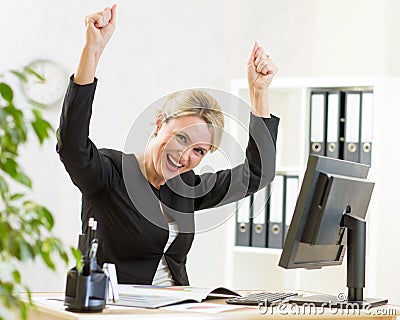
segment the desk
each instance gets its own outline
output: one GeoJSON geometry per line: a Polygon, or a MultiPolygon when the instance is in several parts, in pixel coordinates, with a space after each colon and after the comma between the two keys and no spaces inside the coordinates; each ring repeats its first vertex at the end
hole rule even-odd
{"type": "MultiPolygon", "coordinates": [[[[159,309],[147,309],[107,306],[102,313],[74,313],[65,311],[62,300],[65,296],[61,293],[35,293],[33,298],[37,306],[36,310],[30,310],[29,317],[30,320],[38,319],[43,320],[75,320],[114,319],[118,320],[127,319],[133,319],[137,320],[146,319],[189,319],[206,320],[217,319],[221,320],[228,319],[244,319],[248,320],[255,319],[295,319],[299,320],[308,319],[333,319],[338,320],[353,319],[392,320],[396,320],[396,315],[400,315],[400,308],[397,306],[388,305],[370,309],[371,310],[352,310],[324,309],[320,308],[308,309],[286,304],[279,307],[270,308],[266,314],[264,309],[259,311],[258,307],[246,307],[236,310],[214,314],[187,312],[181,312],[159,309]]],[[[211,300],[207,302],[218,303],[224,303],[224,300],[211,300]]]]}

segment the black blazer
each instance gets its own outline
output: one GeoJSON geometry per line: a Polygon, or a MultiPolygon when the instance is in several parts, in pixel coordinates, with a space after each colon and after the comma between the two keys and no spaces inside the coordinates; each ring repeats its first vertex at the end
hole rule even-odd
{"type": "Polygon", "coordinates": [[[275,144],[279,119],[275,117],[266,119],[251,115],[249,130],[250,134],[244,163],[233,168],[217,172],[198,175],[191,171],[169,180],[157,190],[147,181],[141,172],[135,155],[109,149],[98,149],[89,138],[89,126],[97,78],[92,84],[76,85],[71,79],[63,104],[59,128],[57,132],[57,151],[74,184],[79,188],[82,194],[82,230],[85,234],[88,229],[87,220],[93,216],[98,222],[98,232],[99,242],[98,263],[110,262],[116,264],[119,283],[151,284],[168,238],[168,226],[159,206],[178,223],[179,234],[165,253],[165,258],[176,285],[189,285],[185,264],[194,236],[194,211],[218,206],[238,200],[264,187],[273,180],[275,172],[275,144]]]}

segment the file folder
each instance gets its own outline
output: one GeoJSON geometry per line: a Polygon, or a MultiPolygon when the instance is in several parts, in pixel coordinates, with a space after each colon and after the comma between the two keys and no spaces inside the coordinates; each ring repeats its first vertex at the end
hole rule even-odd
{"type": "Polygon", "coordinates": [[[236,225],[236,246],[250,246],[251,227],[250,222],[250,198],[249,196],[237,202],[236,213],[237,222],[236,225]]]}
{"type": "Polygon", "coordinates": [[[299,180],[298,176],[286,176],[285,191],[285,230],[284,239],[286,239],[287,232],[291,222],[294,212],[297,200],[298,194],[298,188],[299,180]]]}
{"type": "Polygon", "coordinates": [[[339,137],[340,115],[340,92],[329,92],[327,100],[328,101],[327,106],[327,133],[326,156],[333,158],[339,158],[339,137]]]}
{"type": "Polygon", "coordinates": [[[325,104],[326,92],[311,92],[310,117],[310,154],[312,154],[324,156],[325,154],[325,104]]]}
{"type": "Polygon", "coordinates": [[[371,165],[371,160],[372,142],[373,136],[372,138],[373,126],[373,91],[366,91],[362,93],[361,110],[361,122],[360,145],[360,151],[359,155],[360,159],[360,163],[371,165]]]}
{"type": "Polygon", "coordinates": [[[253,218],[252,225],[251,246],[256,247],[267,247],[267,208],[269,193],[269,187],[260,190],[253,195],[252,207],[251,214],[253,218]]]}
{"type": "Polygon", "coordinates": [[[276,174],[274,181],[273,180],[272,189],[270,198],[268,231],[268,248],[283,248],[283,230],[284,196],[284,176],[276,174]]]}
{"type": "Polygon", "coordinates": [[[345,92],[345,139],[343,155],[344,160],[359,162],[359,151],[360,129],[360,116],[361,96],[360,92],[345,92]]]}

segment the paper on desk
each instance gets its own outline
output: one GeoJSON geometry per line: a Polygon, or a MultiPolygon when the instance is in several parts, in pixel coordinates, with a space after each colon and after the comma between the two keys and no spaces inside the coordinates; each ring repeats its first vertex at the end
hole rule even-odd
{"type": "Polygon", "coordinates": [[[192,312],[205,313],[214,314],[223,312],[227,311],[231,311],[243,308],[246,308],[246,306],[234,305],[230,305],[218,304],[202,302],[200,303],[186,303],[170,306],[160,308],[160,309],[172,311],[192,312]]]}
{"type": "Polygon", "coordinates": [[[239,294],[233,291],[223,287],[211,288],[203,288],[184,286],[161,287],[157,286],[141,285],[118,285],[119,297],[121,298],[117,301],[109,304],[116,305],[149,308],[156,308],[184,302],[188,303],[191,302],[200,302],[206,299],[217,298],[227,298],[235,296],[239,296],[239,294]]]}
{"type": "Polygon", "coordinates": [[[226,298],[240,296],[239,294],[233,291],[223,287],[208,288],[204,288],[185,286],[179,286],[163,287],[147,285],[125,285],[121,284],[117,286],[119,292],[122,296],[126,295],[137,296],[159,296],[184,299],[190,299],[195,300],[199,302],[205,299],[209,296],[214,297],[226,298]]]}

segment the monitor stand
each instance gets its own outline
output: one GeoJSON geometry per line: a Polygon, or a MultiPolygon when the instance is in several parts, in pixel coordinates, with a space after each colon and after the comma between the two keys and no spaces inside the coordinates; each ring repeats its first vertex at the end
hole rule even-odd
{"type": "Polygon", "coordinates": [[[380,306],[388,303],[388,299],[363,298],[363,290],[365,286],[365,267],[366,245],[366,221],[359,217],[347,213],[343,215],[341,225],[347,228],[347,245],[348,249],[347,258],[347,282],[348,292],[347,296],[340,294],[336,296],[326,295],[315,295],[307,297],[297,297],[289,300],[289,303],[300,305],[306,304],[310,306],[340,308],[344,309],[351,308],[367,308],[380,306]]]}

